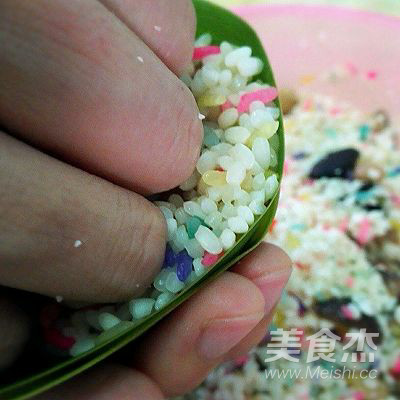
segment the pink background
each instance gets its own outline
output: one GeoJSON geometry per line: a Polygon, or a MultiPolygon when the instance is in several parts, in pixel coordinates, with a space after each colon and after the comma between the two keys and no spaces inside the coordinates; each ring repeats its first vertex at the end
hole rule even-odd
{"type": "Polygon", "coordinates": [[[395,120],[400,121],[400,18],[368,12],[328,6],[257,5],[240,7],[233,9],[255,28],[262,40],[271,62],[279,87],[294,87],[302,91],[311,91],[330,95],[349,102],[367,111],[373,111],[379,108],[385,108],[395,120]],[[327,76],[334,71],[340,71],[340,78],[333,83],[327,76]]]}

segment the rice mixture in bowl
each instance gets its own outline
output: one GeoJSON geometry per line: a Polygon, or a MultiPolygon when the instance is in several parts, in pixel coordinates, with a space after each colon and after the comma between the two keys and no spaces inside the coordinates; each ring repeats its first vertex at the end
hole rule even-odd
{"type": "Polygon", "coordinates": [[[249,229],[257,218],[267,210],[266,206],[276,193],[279,185],[277,152],[279,144],[278,134],[280,111],[273,101],[277,98],[277,89],[253,79],[263,68],[263,62],[252,55],[251,47],[236,47],[227,42],[222,42],[220,46],[211,46],[211,35],[205,34],[196,41],[191,70],[181,78],[192,91],[200,110],[199,119],[203,120],[204,138],[200,156],[192,176],[171,194],[161,201],[154,201],[165,217],[168,230],[168,240],[163,267],[153,283],[142,298],[136,298],[125,304],[84,308],[77,311],[69,318],[44,318],[43,330],[47,343],[60,350],[75,356],[93,348],[111,328],[135,324],[166,306],[179,293],[206,273],[249,229]]]}
{"type": "MultiPolygon", "coordinates": [[[[264,341],[247,355],[217,367],[197,390],[184,398],[202,400],[393,400],[400,399],[400,149],[399,130],[392,124],[384,111],[366,114],[336,100],[316,95],[309,95],[298,99],[298,104],[284,119],[285,128],[286,156],[279,208],[268,239],[286,250],[292,259],[294,266],[292,275],[264,341]],[[332,335],[319,352],[312,353],[310,337],[322,331],[332,335]],[[279,329],[289,333],[292,340],[279,346],[279,329]],[[372,348],[366,342],[367,334],[372,334],[372,348]],[[274,361],[270,360],[278,349],[282,351],[274,361]],[[357,339],[351,346],[350,338],[357,339]]],[[[286,103],[294,104],[292,95],[281,103],[283,111],[286,103]]]]}

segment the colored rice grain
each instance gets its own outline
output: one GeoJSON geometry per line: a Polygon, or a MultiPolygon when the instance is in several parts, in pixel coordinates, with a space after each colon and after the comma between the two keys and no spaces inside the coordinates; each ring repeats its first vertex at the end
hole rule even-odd
{"type": "Polygon", "coordinates": [[[129,321],[137,323],[163,308],[181,292],[198,279],[218,262],[225,252],[232,248],[240,237],[248,231],[258,216],[266,210],[266,205],[278,189],[276,150],[279,142],[277,135],[280,111],[273,102],[277,97],[277,89],[253,79],[263,68],[263,62],[252,55],[250,47],[236,47],[224,41],[220,46],[211,46],[211,35],[206,34],[197,39],[193,55],[194,62],[190,73],[181,78],[191,89],[199,107],[199,119],[203,121],[204,133],[203,145],[195,170],[189,179],[181,184],[174,194],[162,197],[155,203],[165,217],[168,231],[168,240],[163,264],[151,287],[144,293],[143,297],[134,299],[126,304],[100,307],[86,311],[78,310],[66,321],[62,322],[71,339],[65,343],[52,336],[47,339],[59,347],[70,348],[70,355],[77,355],[93,348],[99,335],[129,321]]]}

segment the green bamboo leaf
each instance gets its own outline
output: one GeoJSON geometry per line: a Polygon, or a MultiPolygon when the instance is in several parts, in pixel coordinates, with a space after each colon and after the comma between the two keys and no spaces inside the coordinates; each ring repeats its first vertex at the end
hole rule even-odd
{"type": "MultiPolygon", "coordinates": [[[[278,202],[279,190],[268,205],[265,213],[257,218],[255,222],[248,232],[240,237],[236,245],[222,257],[220,261],[206,274],[182,292],[169,304],[163,309],[136,323],[122,323],[99,337],[95,348],[77,357],[63,361],[50,368],[32,376],[23,378],[17,381],[0,387],[0,399],[5,400],[27,399],[73,377],[79,373],[89,368],[123,347],[142,334],[155,324],[207,283],[214,279],[256,247],[264,237],[274,217],[278,202]]],[[[197,16],[197,36],[208,32],[212,35],[214,44],[219,44],[223,39],[239,46],[247,45],[251,47],[254,55],[263,60],[264,64],[264,69],[256,78],[276,87],[271,68],[260,41],[251,27],[237,16],[222,8],[203,0],[193,0],[197,16]]],[[[278,135],[279,140],[277,173],[280,181],[282,177],[284,154],[284,145],[283,122],[280,116],[278,135]]],[[[279,105],[278,99],[275,104],[279,105]]]]}

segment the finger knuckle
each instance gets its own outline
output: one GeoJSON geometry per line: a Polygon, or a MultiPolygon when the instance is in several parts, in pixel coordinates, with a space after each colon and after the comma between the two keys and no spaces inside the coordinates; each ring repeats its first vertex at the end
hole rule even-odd
{"type": "Polygon", "coordinates": [[[193,49],[193,44],[196,28],[196,14],[191,0],[177,0],[173,2],[174,9],[174,13],[179,19],[179,31],[173,36],[172,36],[168,46],[169,50],[166,55],[166,63],[178,74],[182,73],[191,61],[193,49]]]}
{"type": "Polygon", "coordinates": [[[172,134],[170,139],[165,148],[167,156],[165,169],[167,167],[173,177],[173,185],[175,186],[181,183],[185,180],[193,173],[200,151],[203,138],[203,130],[201,122],[192,110],[197,109],[192,96],[187,88],[183,87],[179,100],[176,104],[175,117],[176,123],[176,127],[172,134]]]}
{"type": "Polygon", "coordinates": [[[111,238],[104,271],[108,269],[107,275],[104,280],[109,288],[114,292],[113,297],[129,298],[135,294],[143,291],[151,282],[154,275],[162,262],[166,240],[166,224],[163,216],[157,208],[145,200],[129,193],[119,195],[116,210],[117,216],[110,235],[111,238]]]}

